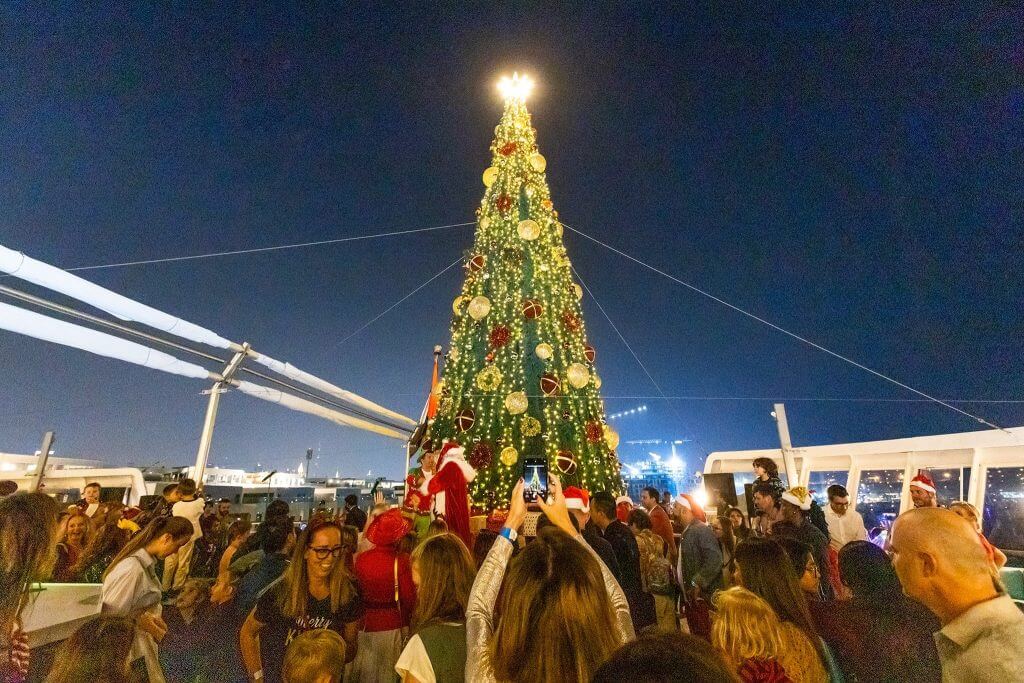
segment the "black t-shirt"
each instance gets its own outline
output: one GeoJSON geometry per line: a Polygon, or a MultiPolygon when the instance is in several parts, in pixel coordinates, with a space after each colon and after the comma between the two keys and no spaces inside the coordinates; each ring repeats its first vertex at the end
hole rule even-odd
{"type": "Polygon", "coordinates": [[[309,595],[306,615],[298,620],[281,614],[278,602],[279,590],[285,588],[283,583],[275,590],[268,590],[260,597],[255,609],[255,619],[265,625],[260,634],[260,648],[265,680],[269,683],[276,683],[281,680],[282,665],[287,646],[293,638],[304,632],[319,629],[329,629],[343,635],[345,625],[362,617],[363,611],[362,599],[355,587],[354,597],[347,604],[343,604],[337,612],[332,613],[330,596],[323,600],[318,600],[309,595]]]}

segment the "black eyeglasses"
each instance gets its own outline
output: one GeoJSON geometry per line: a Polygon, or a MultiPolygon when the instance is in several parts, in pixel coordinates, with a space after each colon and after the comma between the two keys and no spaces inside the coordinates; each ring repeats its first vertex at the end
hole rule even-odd
{"type": "Polygon", "coordinates": [[[309,550],[313,551],[317,559],[322,560],[326,559],[329,555],[335,558],[339,558],[344,550],[344,546],[338,545],[340,546],[328,547],[310,547],[309,550]]]}

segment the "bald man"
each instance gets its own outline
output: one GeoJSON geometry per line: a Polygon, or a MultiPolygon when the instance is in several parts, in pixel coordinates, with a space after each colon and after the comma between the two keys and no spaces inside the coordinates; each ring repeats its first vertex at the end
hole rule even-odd
{"type": "Polygon", "coordinates": [[[942,666],[944,681],[962,683],[974,681],[1024,681],[1024,669],[1018,651],[1024,640],[1024,616],[1002,589],[993,566],[972,525],[951,511],[937,508],[919,508],[907,512],[897,518],[892,530],[891,547],[894,568],[906,594],[922,603],[939,618],[943,628],[934,635],[942,666]]]}

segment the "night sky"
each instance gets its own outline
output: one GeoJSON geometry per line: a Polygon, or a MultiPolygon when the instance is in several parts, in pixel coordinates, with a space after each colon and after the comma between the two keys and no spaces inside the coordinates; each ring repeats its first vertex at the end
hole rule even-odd
{"type": "MultiPolygon", "coordinates": [[[[591,9],[584,15],[482,4],[442,11],[404,9],[395,15],[331,6],[135,8],[54,10],[9,3],[0,12],[0,243],[63,268],[284,244],[471,221],[485,189],[479,180],[502,105],[493,83],[514,68],[532,74],[540,85],[529,102],[555,205],[564,222],[769,320],[934,395],[951,399],[1023,399],[1024,50],[1021,12],[975,4],[952,15],[937,7],[882,3],[845,12],[774,8],[648,11],[591,9]]],[[[609,413],[647,404],[647,412],[615,421],[624,439],[690,439],[680,453],[695,467],[708,451],[777,446],[770,401],[786,398],[794,444],[803,445],[973,430],[982,426],[939,406],[913,402],[802,402],[795,398],[916,398],[910,394],[742,316],[566,231],[565,241],[574,265],[667,396],[758,397],[764,400],[675,400],[666,404],[589,297],[583,306],[609,413]]],[[[359,335],[343,339],[472,246],[471,226],[412,235],[261,254],[82,272],[92,281],[204,326],[416,418],[424,404],[433,344],[448,344],[451,304],[463,274],[455,267],[359,335]]],[[[205,408],[204,384],[0,332],[0,451],[33,452],[46,428],[58,431],[58,454],[123,463],[192,463],[205,408]]],[[[223,399],[211,459],[217,466],[295,468],[308,446],[321,449],[313,474],[398,474],[403,458],[399,442],[358,432],[232,393],[223,399]]],[[[1004,426],[1024,425],[1024,404],[962,404],[1004,426]]]]}

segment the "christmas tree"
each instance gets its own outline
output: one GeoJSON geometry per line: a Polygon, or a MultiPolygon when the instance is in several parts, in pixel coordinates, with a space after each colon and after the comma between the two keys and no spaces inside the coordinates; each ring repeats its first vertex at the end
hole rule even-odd
{"type": "Polygon", "coordinates": [[[546,160],[539,152],[525,100],[533,84],[528,78],[503,79],[504,111],[491,146],[492,162],[482,175],[486,190],[478,211],[474,246],[466,258],[466,277],[460,295],[453,301],[452,335],[440,389],[439,409],[429,433],[434,444],[449,438],[465,447],[467,459],[479,472],[470,489],[474,502],[487,510],[504,504],[522,472],[522,458],[546,457],[550,470],[560,474],[564,484],[618,493],[623,489],[615,451],[619,437],[605,422],[600,379],[594,367],[596,351],[588,344],[581,309],[582,289],[574,280],[562,240],[563,230],[551,200],[545,174],[546,160]]]}

